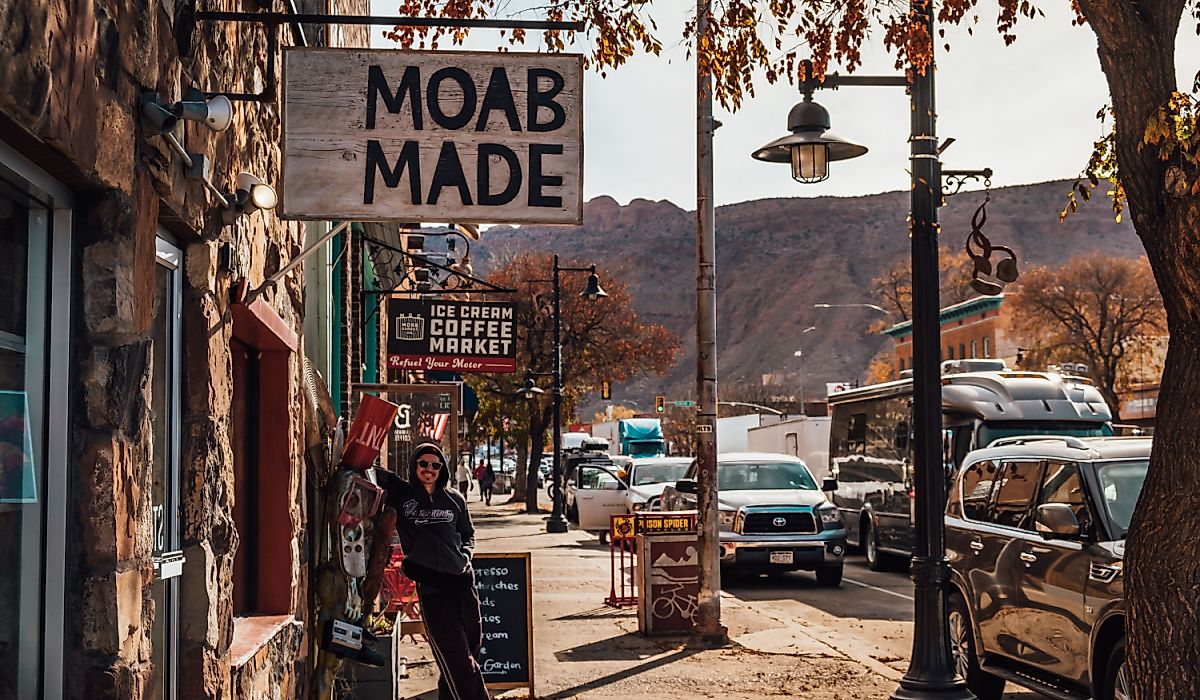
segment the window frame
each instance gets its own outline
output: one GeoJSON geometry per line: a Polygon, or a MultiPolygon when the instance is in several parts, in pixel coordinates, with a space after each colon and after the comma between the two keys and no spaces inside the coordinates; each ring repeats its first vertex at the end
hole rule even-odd
{"type": "Polygon", "coordinates": [[[1019,532],[1036,534],[1033,524],[1033,518],[1034,504],[1040,493],[1042,478],[1045,471],[1046,458],[1039,456],[1031,456],[1023,457],[1014,456],[997,458],[1001,468],[996,481],[993,485],[987,512],[987,519],[982,522],[992,526],[1019,532]],[[1001,490],[1006,482],[1009,468],[1012,463],[1029,463],[1036,464],[1036,489],[1030,497],[1029,502],[1025,510],[1025,516],[1028,520],[1029,528],[999,522],[993,519],[993,510],[1001,490]]]}
{"type": "Polygon", "coordinates": [[[167,393],[167,438],[169,446],[166,456],[168,462],[165,472],[165,544],[160,554],[153,556],[155,576],[154,585],[164,584],[167,610],[156,611],[156,615],[165,615],[167,643],[164,650],[165,666],[162,672],[166,679],[166,700],[175,700],[178,696],[178,671],[180,632],[181,627],[179,609],[180,587],[185,560],[182,549],[182,491],[181,450],[183,333],[182,314],[183,274],[183,251],[170,240],[166,231],[160,226],[156,235],[155,266],[170,271],[170,308],[165,310],[169,315],[168,332],[171,336],[170,365],[167,393]]]}
{"type": "Polygon", "coordinates": [[[40,696],[52,700],[63,698],[65,682],[66,569],[69,517],[46,518],[47,513],[70,513],[68,497],[71,434],[70,387],[74,377],[71,371],[71,341],[73,274],[73,193],[33,162],[0,140],[0,178],[26,197],[30,212],[30,235],[45,236],[42,285],[39,317],[44,319],[44,352],[33,359],[40,367],[39,399],[44,416],[41,433],[35,436],[41,442],[43,458],[42,483],[44,496],[41,515],[42,555],[41,567],[42,587],[39,633],[41,637],[32,671],[38,677],[40,696]],[[35,209],[40,215],[35,223],[35,209]]]}

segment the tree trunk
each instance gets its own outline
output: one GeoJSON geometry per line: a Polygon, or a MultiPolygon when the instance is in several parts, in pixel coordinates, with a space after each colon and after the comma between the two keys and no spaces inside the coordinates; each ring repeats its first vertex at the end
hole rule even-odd
{"type": "Polygon", "coordinates": [[[1200,600],[1196,593],[1200,586],[1200,484],[1200,433],[1194,429],[1200,421],[1200,253],[1193,235],[1200,226],[1200,201],[1194,196],[1175,197],[1164,190],[1164,172],[1171,163],[1158,159],[1158,146],[1141,146],[1147,120],[1166,103],[1177,86],[1174,68],[1175,39],[1184,3],[1180,0],[1081,0],[1080,4],[1097,35],[1100,63],[1109,85],[1117,131],[1117,155],[1121,181],[1129,196],[1129,209],[1135,229],[1145,246],[1166,310],[1170,341],[1159,397],[1154,444],[1147,477],[1134,514],[1127,543],[1125,571],[1129,675],[1136,699],[1200,698],[1200,600]]]}
{"type": "MultiPolygon", "coordinates": [[[[528,457],[527,476],[528,483],[536,485],[545,439],[544,430],[531,430],[530,437],[531,444],[528,457]]],[[[538,490],[536,486],[527,490],[526,495],[526,513],[538,513],[538,490]]]]}

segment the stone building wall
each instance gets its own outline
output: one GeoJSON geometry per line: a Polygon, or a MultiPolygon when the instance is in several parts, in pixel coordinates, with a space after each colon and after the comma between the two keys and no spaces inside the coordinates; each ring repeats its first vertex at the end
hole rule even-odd
{"type": "MultiPolygon", "coordinates": [[[[233,559],[243,537],[233,525],[234,491],[229,419],[233,384],[230,352],[240,291],[254,287],[302,250],[303,227],[262,211],[223,227],[216,201],[197,181],[185,179],[181,160],[160,136],[148,134],[139,121],[139,94],[156,90],[168,103],[179,99],[190,85],[209,92],[258,92],[267,88],[267,31],[278,31],[282,44],[292,43],[290,28],[193,21],[191,0],[11,0],[0,4],[0,138],[75,191],[71,444],[68,474],[70,512],[58,515],[69,521],[65,697],[138,699],[146,696],[153,651],[149,634],[156,613],[150,592],[153,579],[149,468],[152,447],[150,399],[156,232],[164,226],[184,251],[182,386],[182,539],[187,560],[180,586],[179,698],[295,697],[303,692],[306,596],[303,438],[300,411],[301,357],[294,351],[286,359],[285,410],[277,426],[287,443],[288,472],[278,485],[287,502],[278,524],[285,530],[289,569],[269,572],[285,579],[290,593],[281,623],[261,646],[240,639],[232,608],[233,559]]],[[[233,127],[221,134],[189,121],[181,131],[188,150],[208,155],[216,185],[228,192],[237,173],[245,170],[275,184],[280,172],[280,106],[278,100],[235,103],[233,127]]],[[[265,296],[260,315],[281,321],[284,329],[299,334],[303,311],[303,280],[298,269],[265,296]]],[[[204,8],[285,11],[285,2],[204,2],[204,8]]],[[[367,14],[367,0],[333,0],[332,12],[367,14]]],[[[345,45],[367,45],[365,28],[346,28],[340,35],[345,45]]],[[[326,2],[316,0],[301,9],[327,12],[326,2]]]]}

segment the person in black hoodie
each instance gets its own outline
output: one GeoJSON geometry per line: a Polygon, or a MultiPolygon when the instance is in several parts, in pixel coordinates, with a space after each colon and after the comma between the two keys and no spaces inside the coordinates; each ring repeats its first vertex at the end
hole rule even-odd
{"type": "Polygon", "coordinates": [[[397,529],[404,553],[403,570],[416,584],[427,636],[440,673],[438,700],[485,700],[489,697],[477,658],[482,647],[482,626],[479,599],[471,562],[475,535],[465,499],[460,492],[449,486],[449,467],[443,451],[435,443],[423,443],[413,450],[407,479],[383,470],[376,471],[377,483],[387,492],[387,504],[397,512],[397,529]]]}

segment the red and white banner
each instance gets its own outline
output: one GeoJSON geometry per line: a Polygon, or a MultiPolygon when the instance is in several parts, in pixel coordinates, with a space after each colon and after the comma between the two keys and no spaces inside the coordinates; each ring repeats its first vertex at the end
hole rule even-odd
{"type": "Polygon", "coordinates": [[[427,414],[422,417],[418,424],[418,434],[434,441],[440,442],[449,423],[450,413],[438,413],[436,414],[427,414]]]}
{"type": "Polygon", "coordinates": [[[345,466],[356,469],[363,470],[370,468],[378,457],[399,408],[397,405],[370,395],[364,395],[355,416],[342,453],[342,461],[345,466]]]}

